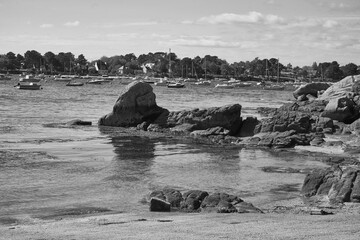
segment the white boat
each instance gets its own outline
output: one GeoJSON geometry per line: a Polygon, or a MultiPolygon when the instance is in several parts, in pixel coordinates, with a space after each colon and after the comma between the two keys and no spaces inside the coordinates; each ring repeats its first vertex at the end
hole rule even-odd
{"type": "Polygon", "coordinates": [[[211,85],[211,81],[200,81],[193,84],[196,84],[194,85],[203,86],[210,86],[211,85]]]}
{"type": "Polygon", "coordinates": [[[22,78],[21,77],[19,81],[21,82],[25,82],[36,83],[41,81],[41,78],[37,78],[31,75],[26,75],[26,76],[22,78]]]}
{"type": "Polygon", "coordinates": [[[159,80],[160,81],[154,83],[155,86],[167,86],[168,85],[168,81],[166,80],[163,79],[159,80]]]}
{"type": "Polygon", "coordinates": [[[90,84],[101,84],[105,82],[109,82],[108,81],[101,79],[95,79],[91,80],[85,83],[90,84]]]}
{"type": "Polygon", "coordinates": [[[276,84],[272,85],[266,85],[262,88],[265,90],[284,90],[285,86],[276,84]]]}
{"type": "Polygon", "coordinates": [[[183,88],[186,86],[184,84],[177,82],[173,82],[175,83],[171,83],[167,84],[167,87],[170,88],[183,88]]]}
{"type": "Polygon", "coordinates": [[[14,86],[17,87],[18,89],[25,90],[38,90],[42,89],[41,85],[37,83],[29,82],[19,82],[18,85],[14,86]]]}
{"type": "Polygon", "coordinates": [[[11,77],[9,77],[3,74],[0,74],[0,81],[3,80],[11,80],[11,77]]]}
{"type": "Polygon", "coordinates": [[[215,88],[224,88],[229,89],[234,88],[234,85],[226,83],[222,84],[217,84],[216,83],[215,88]]]}
{"type": "Polygon", "coordinates": [[[55,77],[54,80],[56,81],[70,81],[74,79],[75,77],[75,75],[62,75],[58,77],[55,77]]]}

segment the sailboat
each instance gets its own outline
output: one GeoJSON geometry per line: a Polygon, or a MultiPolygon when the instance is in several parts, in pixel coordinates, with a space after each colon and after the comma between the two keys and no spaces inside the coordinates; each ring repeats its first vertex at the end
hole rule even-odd
{"type": "MultiPolygon", "coordinates": [[[[185,86],[184,84],[179,82],[172,81],[166,85],[168,86],[166,87],[171,88],[184,88],[185,86]]],[[[171,79],[171,49],[169,49],[169,79],[171,79]]]]}
{"type": "MultiPolygon", "coordinates": [[[[268,85],[264,85],[263,88],[265,90],[284,90],[285,87],[283,85],[279,84],[280,75],[279,68],[279,60],[278,58],[277,65],[277,84],[268,85]]],[[[268,61],[266,58],[266,75],[267,79],[269,78],[268,73],[268,61]]]]}

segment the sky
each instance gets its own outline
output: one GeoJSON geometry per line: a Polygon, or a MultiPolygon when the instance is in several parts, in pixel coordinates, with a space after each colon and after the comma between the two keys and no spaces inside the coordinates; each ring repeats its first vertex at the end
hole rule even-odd
{"type": "Polygon", "coordinates": [[[0,0],[0,54],[11,52],[22,55],[29,50],[35,50],[43,54],[50,51],[56,54],[60,52],[72,52],[76,57],[82,53],[89,61],[99,59],[104,56],[108,57],[133,53],[137,56],[151,52],[173,52],[180,58],[210,55],[216,56],[229,62],[250,61],[256,58],[278,58],[282,64],[290,63],[294,66],[310,66],[314,63],[337,61],[341,66],[352,62],[360,66],[360,0],[354,0],[176,0],[30,0],[0,0]]]}

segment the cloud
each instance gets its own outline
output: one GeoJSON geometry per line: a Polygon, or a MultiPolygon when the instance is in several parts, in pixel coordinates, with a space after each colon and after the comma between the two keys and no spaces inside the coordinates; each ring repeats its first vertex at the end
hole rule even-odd
{"type": "Polygon", "coordinates": [[[256,44],[253,41],[249,42],[224,41],[219,38],[220,37],[212,36],[204,36],[200,37],[190,38],[185,37],[181,37],[177,39],[170,40],[168,43],[170,42],[171,44],[176,45],[192,47],[201,47],[222,48],[242,48],[255,47],[256,44]]]}
{"type": "Polygon", "coordinates": [[[280,24],[284,23],[284,19],[283,18],[276,15],[264,15],[261,13],[254,11],[252,11],[245,15],[236,14],[232,13],[225,13],[217,15],[207,16],[209,17],[203,17],[198,20],[199,23],[220,24],[228,24],[249,23],[253,23],[274,24],[280,24]]]}
{"type": "Polygon", "coordinates": [[[40,24],[40,28],[51,28],[55,25],[51,24],[47,24],[45,23],[41,25],[40,24]]]}
{"type": "Polygon", "coordinates": [[[156,25],[159,23],[155,21],[150,21],[148,22],[137,22],[127,23],[121,24],[124,26],[145,26],[156,25]]]}
{"type": "Polygon", "coordinates": [[[73,22],[68,22],[64,24],[64,26],[71,27],[75,27],[80,25],[80,22],[79,21],[75,21],[73,22]]]}

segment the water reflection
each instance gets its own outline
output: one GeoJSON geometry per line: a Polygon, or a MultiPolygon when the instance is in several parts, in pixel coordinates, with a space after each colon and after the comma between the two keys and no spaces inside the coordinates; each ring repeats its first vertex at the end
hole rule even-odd
{"type": "Polygon", "coordinates": [[[154,142],[150,138],[137,136],[116,136],[111,138],[110,142],[114,147],[114,153],[116,154],[112,161],[111,165],[111,176],[105,180],[119,180],[129,182],[139,181],[148,175],[150,170],[153,163],[154,156],[155,146],[154,142]]]}

